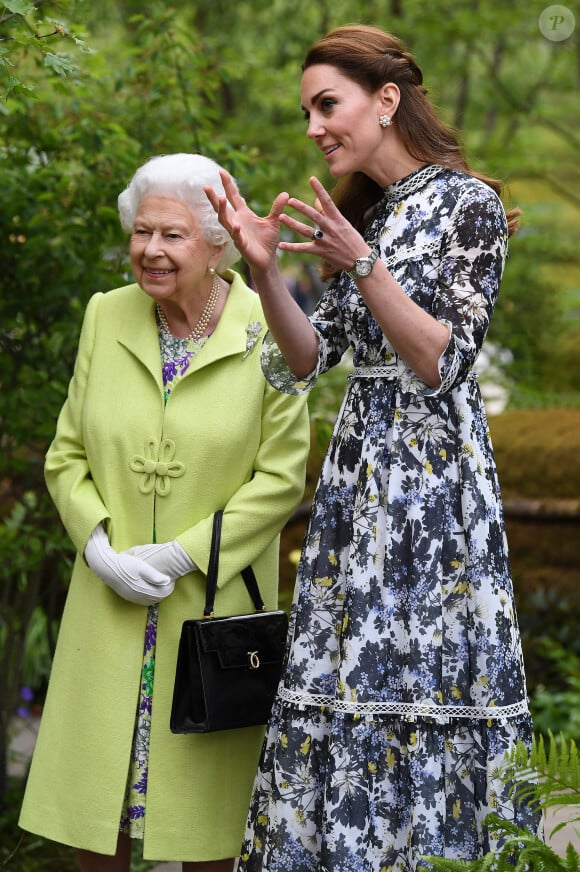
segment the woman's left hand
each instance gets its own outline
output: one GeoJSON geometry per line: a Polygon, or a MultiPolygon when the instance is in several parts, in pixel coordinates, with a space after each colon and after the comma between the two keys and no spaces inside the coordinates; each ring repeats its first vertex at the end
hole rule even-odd
{"type": "Polygon", "coordinates": [[[177,540],[164,543],[154,543],[130,547],[125,553],[138,558],[175,581],[185,575],[196,570],[196,565],[187,554],[177,540]]]}
{"type": "Polygon", "coordinates": [[[320,181],[314,175],[309,182],[316,196],[316,208],[296,198],[289,198],[287,205],[301,214],[313,224],[308,224],[287,214],[280,215],[280,222],[293,231],[308,238],[308,242],[279,242],[279,248],[283,250],[317,255],[339,270],[351,269],[357,258],[365,256],[369,253],[369,246],[360,234],[341,213],[320,181]],[[312,235],[317,229],[323,233],[319,239],[312,235]]]}
{"type": "Polygon", "coordinates": [[[204,187],[205,193],[217,214],[219,221],[231,236],[238,250],[252,269],[264,271],[276,263],[276,251],[279,240],[281,215],[288,200],[288,193],[282,193],[277,196],[273,203],[269,214],[265,217],[260,217],[249,208],[230,177],[225,171],[220,171],[226,197],[219,197],[211,187],[204,187]]]}

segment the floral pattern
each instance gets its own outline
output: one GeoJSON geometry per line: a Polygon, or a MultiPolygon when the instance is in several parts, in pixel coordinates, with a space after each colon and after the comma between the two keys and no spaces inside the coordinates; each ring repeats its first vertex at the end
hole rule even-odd
{"type": "Polygon", "coordinates": [[[330,286],[310,319],[320,338],[317,369],[305,381],[294,380],[269,333],[262,348],[263,369],[270,382],[282,392],[302,393],[352,348],[354,365],[320,477],[301,558],[292,609],[285,669],[266,735],[251,802],[239,872],[310,872],[386,872],[417,869],[426,854],[473,859],[495,846],[494,836],[482,823],[490,811],[538,831],[540,818],[530,808],[513,805],[497,773],[504,753],[519,739],[530,742],[531,726],[498,481],[483,403],[472,366],[482,346],[498,293],[508,244],[504,208],[491,189],[471,176],[430,165],[385,190],[365,234],[411,299],[450,328],[449,342],[439,362],[441,384],[435,389],[424,384],[395,352],[360,297],[356,285],[344,274],[330,286]]]}
{"type": "MultiPolygon", "coordinates": [[[[144,646],[142,676],[126,793],[120,818],[120,831],[134,838],[144,839],[144,821],[145,817],[150,733],[154,677],[158,611],[158,603],[148,607],[144,646]]],[[[164,332],[158,324],[165,402],[167,402],[174,387],[187,370],[192,359],[207,341],[207,336],[200,339],[178,339],[164,332]]],[[[146,459],[136,458],[144,462],[130,467],[153,480],[152,490],[157,478],[165,472],[165,477],[182,474],[174,469],[179,465],[174,462],[171,471],[164,469],[155,476],[155,467],[159,467],[160,463],[153,464],[153,469],[145,468],[146,459]]],[[[174,453],[169,445],[159,449],[168,463],[163,465],[168,467],[174,453]]],[[[149,446],[149,455],[157,457],[157,446],[149,446]]],[[[159,494],[164,495],[169,489],[167,484],[167,489],[159,494]]]]}

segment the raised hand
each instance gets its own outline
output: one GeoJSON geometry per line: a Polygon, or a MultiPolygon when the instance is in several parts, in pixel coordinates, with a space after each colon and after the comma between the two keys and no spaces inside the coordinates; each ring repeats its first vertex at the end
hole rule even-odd
{"type": "MultiPolygon", "coordinates": [[[[284,215],[284,210],[290,199],[288,193],[281,193],[275,199],[267,217],[261,219],[246,204],[229,175],[222,171],[221,176],[226,196],[220,196],[210,187],[203,188],[222,225],[230,234],[238,250],[249,265],[256,288],[260,296],[267,323],[290,369],[300,378],[312,372],[316,362],[318,349],[318,338],[308,318],[293,298],[279,270],[277,252],[278,247],[282,247],[280,240],[280,224],[292,225],[296,220],[284,215]]],[[[309,227],[309,235],[312,236],[313,228],[309,227]]],[[[313,248],[312,253],[319,253],[313,248]]]]}
{"type": "Polygon", "coordinates": [[[289,198],[287,193],[280,193],[274,201],[267,217],[260,217],[248,207],[229,174],[222,170],[221,176],[226,196],[221,198],[211,187],[205,187],[204,190],[222,225],[230,234],[238,250],[252,269],[263,272],[269,269],[276,261],[276,251],[280,238],[280,219],[289,198]]]}
{"type": "Polygon", "coordinates": [[[291,242],[281,241],[278,246],[281,250],[318,255],[338,269],[350,269],[356,258],[367,254],[369,247],[360,234],[342,214],[320,181],[314,175],[309,181],[316,197],[316,205],[312,206],[296,198],[289,198],[286,205],[303,215],[310,223],[304,221],[287,214],[281,215],[280,222],[293,231],[308,238],[306,242],[291,242]],[[312,235],[317,228],[323,233],[318,239],[312,235]]]}

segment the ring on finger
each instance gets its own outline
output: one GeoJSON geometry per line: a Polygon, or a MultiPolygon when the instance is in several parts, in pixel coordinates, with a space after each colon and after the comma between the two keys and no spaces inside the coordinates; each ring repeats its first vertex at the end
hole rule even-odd
{"type": "Polygon", "coordinates": [[[323,231],[319,228],[317,228],[313,231],[312,238],[314,241],[318,241],[322,239],[324,235],[323,231]]]}

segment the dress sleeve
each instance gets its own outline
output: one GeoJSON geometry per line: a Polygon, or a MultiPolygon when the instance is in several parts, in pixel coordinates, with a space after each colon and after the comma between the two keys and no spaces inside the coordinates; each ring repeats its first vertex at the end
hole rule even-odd
{"type": "Polygon", "coordinates": [[[440,385],[434,389],[425,388],[419,392],[425,396],[434,396],[448,391],[467,377],[482,347],[498,295],[506,257],[508,233],[505,212],[500,200],[492,190],[482,185],[468,187],[458,201],[451,217],[451,223],[443,238],[439,276],[439,289],[433,314],[437,319],[448,326],[450,331],[449,342],[439,361],[440,385]]]}
{"type": "Polygon", "coordinates": [[[76,549],[82,554],[92,530],[110,515],[98,493],[91,476],[83,438],[82,421],[86,387],[91,363],[95,339],[98,304],[103,295],[99,293],[94,295],[89,302],[84,317],[73,375],[69,385],[68,395],[58,418],[55,436],[47,452],[44,469],[46,484],[66,530],[76,549]]]}
{"type": "Polygon", "coordinates": [[[344,327],[343,319],[338,307],[336,295],[337,282],[333,282],[325,292],[309,319],[318,336],[318,356],[315,368],[304,378],[298,380],[289,368],[272,335],[269,331],[264,338],[261,353],[262,369],[267,380],[276,390],[284,393],[297,395],[307,393],[314,387],[319,376],[339,363],[349,344],[344,327]]]}

